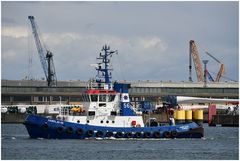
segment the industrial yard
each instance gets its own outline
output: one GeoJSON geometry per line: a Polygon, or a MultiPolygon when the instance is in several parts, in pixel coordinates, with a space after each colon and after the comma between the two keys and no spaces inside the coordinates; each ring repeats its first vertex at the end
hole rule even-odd
{"type": "Polygon", "coordinates": [[[195,1],[189,2],[146,1],[132,2],[123,1],[115,2],[66,1],[54,2],[47,1],[35,2],[13,2],[2,1],[1,6],[1,39],[2,43],[1,58],[1,159],[8,160],[129,160],[239,160],[239,36],[239,2],[234,2],[195,1]]]}

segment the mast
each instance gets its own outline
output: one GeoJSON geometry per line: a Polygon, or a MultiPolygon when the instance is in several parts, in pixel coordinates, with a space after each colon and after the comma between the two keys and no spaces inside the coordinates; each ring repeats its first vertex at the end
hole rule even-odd
{"type": "Polygon", "coordinates": [[[110,46],[104,45],[101,51],[104,53],[101,53],[100,51],[99,57],[96,59],[102,60],[100,61],[102,62],[98,63],[98,67],[96,69],[98,72],[97,76],[99,79],[95,80],[99,83],[105,83],[108,87],[109,89],[111,82],[111,80],[112,76],[110,71],[114,70],[109,67],[110,65],[110,58],[111,58],[113,54],[117,54],[118,53],[117,50],[113,51],[114,50],[110,50],[110,46]]]}

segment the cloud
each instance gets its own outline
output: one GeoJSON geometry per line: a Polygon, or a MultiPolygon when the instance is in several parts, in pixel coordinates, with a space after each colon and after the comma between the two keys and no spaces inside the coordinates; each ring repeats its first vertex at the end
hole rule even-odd
{"type": "MultiPolygon", "coordinates": [[[[142,72],[151,70],[141,64],[147,63],[151,65],[157,63],[155,62],[162,64],[160,59],[155,59],[159,57],[159,53],[163,53],[167,48],[167,44],[160,38],[155,36],[139,37],[141,36],[135,37],[127,38],[110,35],[99,35],[79,33],[61,33],[57,34],[51,34],[47,35],[45,39],[47,43],[53,50],[58,49],[62,49],[62,45],[65,49],[55,51],[55,60],[58,59],[58,63],[56,63],[56,67],[62,63],[59,61],[66,61],[66,55],[69,59],[68,63],[64,63],[64,66],[61,66],[59,70],[61,73],[66,69],[62,69],[65,67],[71,69],[75,67],[76,71],[71,71],[72,73],[78,71],[79,73],[83,73],[87,67],[90,71],[89,64],[94,63],[97,56],[101,49],[104,44],[110,45],[112,50],[118,50],[119,54],[118,59],[118,63],[120,62],[123,64],[122,69],[115,69],[115,71],[119,72],[119,70],[127,71],[131,70],[130,74],[126,75],[129,77],[133,72],[138,70],[142,70],[142,72]],[[76,67],[76,63],[78,64],[76,67]],[[78,59],[71,59],[76,58],[78,59]]],[[[82,78],[87,79],[87,77],[92,77],[89,75],[79,74],[79,77],[84,77],[82,78]]],[[[62,76],[61,79],[65,79],[66,76],[62,76]]]]}
{"type": "MultiPolygon", "coordinates": [[[[112,2],[88,2],[84,3],[76,2],[8,2],[4,1],[2,7],[2,77],[6,79],[20,79],[22,71],[27,71],[28,61],[28,50],[30,43],[28,43],[28,34],[31,34],[30,24],[27,16],[34,15],[42,34],[43,39],[47,47],[53,52],[56,71],[59,80],[76,79],[86,80],[96,74],[95,71],[88,65],[96,62],[95,61],[103,45],[106,44],[110,45],[113,50],[118,50],[119,54],[113,57],[114,79],[139,80],[188,80],[188,68],[189,40],[193,39],[225,64],[227,76],[234,79],[238,79],[239,66],[238,25],[238,7],[237,2],[112,2]]],[[[42,76],[43,74],[33,38],[31,38],[31,46],[34,60],[35,74],[42,76]]],[[[218,71],[219,65],[211,60],[207,66],[213,71],[218,71]]],[[[210,59],[201,51],[200,53],[201,59],[210,59]]],[[[195,71],[193,67],[193,76],[195,71]]]]}
{"type": "Polygon", "coordinates": [[[2,36],[6,36],[16,38],[27,37],[28,35],[27,28],[19,26],[15,27],[2,27],[2,36]]]}
{"type": "MultiPolygon", "coordinates": [[[[90,64],[95,62],[95,59],[100,51],[102,46],[106,44],[111,46],[113,50],[118,50],[121,59],[125,60],[119,60],[127,66],[122,68],[122,70],[129,70],[126,68],[131,68],[136,71],[138,67],[143,72],[147,69],[140,64],[146,63],[151,64],[158,56],[155,51],[159,53],[166,51],[167,45],[160,37],[154,36],[136,36],[128,38],[104,34],[94,34],[70,32],[64,33],[48,33],[42,34],[43,41],[47,48],[54,53],[54,58],[55,66],[59,79],[63,80],[68,79],[86,79],[93,76],[88,73],[84,74],[87,67],[91,71],[90,64]]],[[[38,69],[34,73],[38,72],[42,73],[37,51],[36,49],[34,40],[32,34],[31,44],[32,51],[27,51],[29,47],[28,43],[29,39],[27,29],[23,27],[3,27],[2,37],[3,43],[2,61],[12,63],[20,69],[22,64],[26,74],[27,72],[27,67],[29,56],[28,52],[34,52],[33,56],[38,65],[38,69]],[[17,45],[10,45],[10,42],[17,45]],[[14,43],[16,42],[23,42],[21,43],[14,43]]],[[[3,68],[7,69],[8,63],[3,63],[3,68]]],[[[2,75],[6,75],[5,70],[2,75]]]]}

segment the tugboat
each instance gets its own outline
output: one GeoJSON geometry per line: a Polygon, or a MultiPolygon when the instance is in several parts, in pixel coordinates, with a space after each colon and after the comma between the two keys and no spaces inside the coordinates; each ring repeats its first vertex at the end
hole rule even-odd
{"type": "Polygon", "coordinates": [[[126,83],[111,82],[111,71],[114,69],[110,69],[110,59],[117,51],[110,50],[110,46],[104,45],[102,51],[97,59],[100,61],[95,68],[98,73],[95,80],[90,80],[87,87],[86,91],[82,94],[84,102],[83,103],[83,109],[78,110],[78,112],[62,107],[58,116],[54,119],[36,115],[30,114],[27,116],[24,123],[31,138],[62,139],[75,139],[100,138],[104,139],[113,138],[199,138],[203,137],[204,131],[202,125],[195,122],[175,124],[160,126],[156,123],[144,124],[143,117],[131,104],[128,91],[131,85],[126,83]]]}

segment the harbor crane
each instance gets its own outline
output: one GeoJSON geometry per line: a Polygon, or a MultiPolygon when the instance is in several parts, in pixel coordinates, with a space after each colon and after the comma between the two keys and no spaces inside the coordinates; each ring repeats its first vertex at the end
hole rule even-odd
{"type": "Polygon", "coordinates": [[[28,18],[30,21],[33,33],[33,34],[35,41],[38,53],[43,70],[47,81],[47,85],[50,87],[58,85],[57,84],[57,79],[54,65],[53,60],[53,56],[52,52],[47,49],[46,49],[45,45],[41,41],[37,29],[38,31],[37,25],[35,21],[34,16],[28,16],[28,18]]]}
{"type": "MultiPolygon", "coordinates": [[[[219,60],[209,53],[210,52],[205,51],[205,53],[215,60],[217,62],[220,64],[220,68],[215,79],[215,82],[219,82],[221,77],[222,77],[225,71],[225,69],[224,64],[219,61],[219,60]]],[[[210,73],[208,71],[208,73],[210,76],[211,77],[210,73]]]]}
{"type": "MultiPolygon", "coordinates": [[[[200,58],[195,41],[194,40],[190,40],[190,44],[189,61],[189,81],[193,82],[192,81],[192,58],[193,56],[193,61],[194,63],[197,76],[198,82],[204,82],[204,73],[202,67],[201,61],[200,58]]],[[[215,81],[213,78],[208,71],[209,70],[204,71],[207,73],[205,73],[209,80],[215,82],[219,82],[221,77],[222,77],[225,71],[224,64],[219,61],[218,59],[208,52],[206,51],[204,51],[204,52],[218,63],[220,64],[220,68],[215,79],[215,81]]]]}

